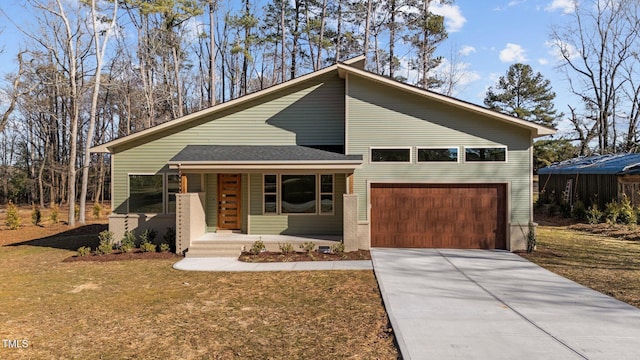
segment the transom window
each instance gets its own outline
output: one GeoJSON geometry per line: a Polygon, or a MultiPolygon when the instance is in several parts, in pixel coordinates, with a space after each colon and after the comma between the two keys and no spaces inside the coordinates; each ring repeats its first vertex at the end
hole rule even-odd
{"type": "Polygon", "coordinates": [[[417,148],[417,162],[458,162],[458,147],[453,147],[451,148],[417,148]]]}
{"type": "Polygon", "coordinates": [[[164,174],[156,174],[152,175],[129,175],[129,213],[175,213],[176,209],[176,194],[179,190],[179,176],[175,174],[166,175],[166,179],[164,174]]]}
{"type": "Polygon", "coordinates": [[[333,174],[284,174],[280,175],[266,174],[263,178],[263,182],[264,214],[333,214],[333,174]]]}
{"type": "Polygon", "coordinates": [[[370,156],[371,162],[386,162],[407,163],[411,163],[411,148],[371,148],[371,152],[370,156]]]}
{"type": "Polygon", "coordinates": [[[465,149],[465,162],[506,162],[506,153],[507,149],[503,147],[469,147],[465,149]]]}

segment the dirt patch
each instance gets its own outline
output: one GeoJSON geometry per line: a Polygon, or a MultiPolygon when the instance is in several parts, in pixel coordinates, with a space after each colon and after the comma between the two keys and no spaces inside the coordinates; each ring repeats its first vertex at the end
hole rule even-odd
{"type": "Polygon", "coordinates": [[[71,293],[79,293],[85,290],[96,290],[100,289],[100,286],[96,284],[92,283],[88,283],[80,285],[73,287],[75,288],[69,292],[71,293]]]}
{"type": "Polygon", "coordinates": [[[83,256],[74,255],[63,260],[63,262],[104,262],[125,260],[148,259],[148,260],[155,259],[172,259],[182,257],[173,253],[165,252],[148,252],[136,251],[127,253],[119,252],[114,252],[110,254],[102,255],[98,255],[94,254],[83,256]]]}
{"type": "Polygon", "coordinates": [[[371,256],[369,250],[357,250],[359,251],[345,252],[340,254],[334,253],[325,253],[313,252],[309,253],[303,252],[296,252],[285,254],[278,252],[263,252],[255,254],[244,252],[240,255],[239,260],[246,262],[285,262],[308,261],[333,261],[356,260],[371,260],[371,256]]]}

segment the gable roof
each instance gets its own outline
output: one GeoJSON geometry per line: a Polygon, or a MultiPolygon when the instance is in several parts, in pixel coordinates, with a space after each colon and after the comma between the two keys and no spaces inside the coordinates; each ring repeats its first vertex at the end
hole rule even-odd
{"type": "Polygon", "coordinates": [[[484,107],[403,83],[368,71],[363,70],[365,56],[360,56],[299,77],[254,93],[249,94],[190,114],[126,136],[118,138],[103,144],[93,147],[90,151],[95,153],[106,152],[112,152],[113,148],[156,133],[192,122],[222,111],[274,93],[326,74],[336,71],[341,78],[348,80],[348,76],[358,76],[410,93],[432,100],[485,116],[503,122],[527,129],[532,132],[533,137],[545,136],[554,134],[556,130],[548,127],[490,110],[484,107]]]}
{"type": "Polygon", "coordinates": [[[621,154],[616,154],[598,155],[587,157],[580,157],[553,164],[544,168],[538,170],[538,174],[613,174],[617,175],[630,174],[636,174],[640,173],[640,154],[632,154],[625,153],[621,154]]]}

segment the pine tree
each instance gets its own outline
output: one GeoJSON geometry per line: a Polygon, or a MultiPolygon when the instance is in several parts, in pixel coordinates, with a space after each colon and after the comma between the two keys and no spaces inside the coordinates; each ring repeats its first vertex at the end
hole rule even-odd
{"type": "Polygon", "coordinates": [[[543,125],[550,126],[554,126],[556,121],[563,114],[558,114],[554,107],[553,101],[556,95],[552,90],[549,80],[544,78],[539,72],[534,74],[531,66],[525,64],[517,63],[510,66],[505,76],[501,76],[496,85],[489,88],[484,100],[484,104],[492,110],[502,112],[516,117],[543,125]]]}

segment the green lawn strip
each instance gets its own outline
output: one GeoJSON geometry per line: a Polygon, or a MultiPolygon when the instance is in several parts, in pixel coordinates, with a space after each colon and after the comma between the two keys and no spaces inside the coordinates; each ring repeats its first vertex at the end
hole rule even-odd
{"type": "Polygon", "coordinates": [[[570,230],[562,227],[554,227],[540,226],[537,232],[537,251],[524,256],[537,264],[574,281],[640,308],[640,243],[635,241],[621,240],[594,234],[570,230]]]}
{"type": "Polygon", "coordinates": [[[32,246],[0,246],[0,278],[4,279],[0,293],[0,337],[4,339],[28,339],[28,349],[0,349],[0,358],[96,358],[111,359],[134,358],[346,358],[396,358],[398,354],[388,330],[388,324],[373,272],[366,271],[231,273],[182,272],[170,268],[174,260],[137,260],[100,263],[61,263],[63,259],[74,254],[70,251],[32,246]]]}

